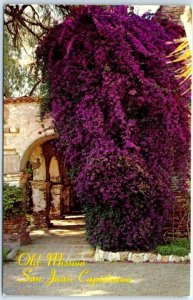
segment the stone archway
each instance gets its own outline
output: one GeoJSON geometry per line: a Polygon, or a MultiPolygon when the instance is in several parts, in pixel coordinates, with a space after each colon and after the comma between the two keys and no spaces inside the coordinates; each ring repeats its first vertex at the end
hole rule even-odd
{"type": "Polygon", "coordinates": [[[32,204],[29,210],[32,212],[34,228],[48,228],[52,225],[51,220],[63,219],[66,214],[71,212],[73,204],[70,181],[67,176],[67,169],[62,160],[62,158],[55,148],[54,145],[57,135],[52,135],[37,140],[28,147],[22,158],[20,166],[20,170],[25,172],[25,167],[29,162],[31,166],[31,178],[26,175],[26,184],[30,187],[32,192],[30,193],[31,199],[27,202],[32,204]]]}
{"type": "Polygon", "coordinates": [[[20,185],[25,187],[26,195],[26,199],[28,198],[26,186],[28,186],[31,190],[31,200],[33,220],[33,225],[37,228],[48,228],[50,223],[49,216],[49,211],[50,207],[49,202],[49,189],[50,183],[46,177],[46,167],[45,160],[41,145],[45,142],[52,140],[57,138],[57,134],[53,133],[42,137],[33,141],[27,148],[24,152],[21,158],[20,163],[19,170],[23,176],[21,176],[20,185]],[[26,173],[26,167],[29,161],[32,167],[32,177],[30,178],[26,173]]]}
{"type": "Polygon", "coordinates": [[[40,138],[33,141],[27,148],[23,154],[22,159],[21,157],[19,171],[21,172],[25,172],[25,169],[30,156],[31,155],[33,151],[36,146],[41,145],[47,141],[48,141],[59,138],[57,137],[59,136],[55,133],[52,133],[52,134],[44,136],[40,138]]]}

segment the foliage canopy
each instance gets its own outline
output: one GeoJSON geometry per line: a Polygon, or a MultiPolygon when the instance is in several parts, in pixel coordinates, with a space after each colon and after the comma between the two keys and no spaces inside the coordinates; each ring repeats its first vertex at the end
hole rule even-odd
{"type": "Polygon", "coordinates": [[[34,53],[38,43],[50,29],[55,24],[61,20],[69,13],[70,7],[66,5],[43,5],[7,4],[4,8],[4,97],[15,97],[27,95],[31,96],[36,90],[36,95],[39,93],[44,95],[44,86],[40,87],[41,79],[36,68],[34,53]]]}

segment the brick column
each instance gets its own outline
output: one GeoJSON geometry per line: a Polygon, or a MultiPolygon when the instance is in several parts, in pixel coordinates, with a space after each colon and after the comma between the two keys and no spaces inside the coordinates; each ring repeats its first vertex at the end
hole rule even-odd
{"type": "Polygon", "coordinates": [[[61,192],[63,187],[64,186],[60,184],[56,184],[52,186],[50,191],[52,196],[50,212],[50,219],[62,219],[61,210],[61,192]]]}
{"type": "Polygon", "coordinates": [[[24,216],[20,216],[13,218],[9,220],[4,220],[3,223],[3,244],[5,245],[9,245],[14,244],[12,245],[19,246],[24,244],[28,244],[31,240],[29,236],[29,231],[27,228],[27,223],[25,215],[24,216]]]}
{"type": "Polygon", "coordinates": [[[33,214],[34,224],[36,228],[41,228],[46,229],[48,228],[50,224],[49,219],[49,207],[50,209],[49,200],[49,190],[50,182],[44,181],[36,181],[32,180],[34,181],[30,181],[32,189],[33,209],[33,214]]]}

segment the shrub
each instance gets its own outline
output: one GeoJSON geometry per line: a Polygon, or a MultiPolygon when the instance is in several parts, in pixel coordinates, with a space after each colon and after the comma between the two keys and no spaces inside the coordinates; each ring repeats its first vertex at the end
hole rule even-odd
{"type": "Polygon", "coordinates": [[[80,172],[78,176],[75,189],[79,198],[84,206],[87,236],[90,243],[96,246],[100,246],[103,250],[116,251],[130,249],[149,249],[162,240],[162,227],[164,220],[167,216],[167,212],[170,211],[170,202],[167,202],[166,194],[162,191],[167,187],[161,183],[154,178],[153,174],[150,175],[145,166],[139,165],[135,156],[130,158],[111,153],[106,150],[107,158],[102,153],[100,157],[96,157],[91,160],[89,165],[80,172]],[[153,188],[156,187],[156,193],[153,188]]]}
{"type": "Polygon", "coordinates": [[[176,240],[175,240],[169,244],[164,245],[160,245],[155,248],[155,252],[158,253],[162,255],[171,255],[184,256],[189,254],[190,252],[190,240],[184,239],[178,239],[176,240]]]}
{"type": "Polygon", "coordinates": [[[155,252],[160,254],[163,255],[171,255],[184,256],[189,254],[189,251],[185,248],[179,246],[173,245],[164,245],[160,246],[157,246],[157,249],[156,247],[155,252]]]}
{"type": "Polygon", "coordinates": [[[3,262],[5,262],[7,259],[8,249],[7,248],[3,246],[2,253],[3,262]]]}
{"type": "Polygon", "coordinates": [[[4,220],[6,220],[14,218],[18,216],[24,215],[23,193],[22,189],[16,186],[12,186],[7,184],[4,184],[3,189],[3,216],[4,220]]]}
{"type": "Polygon", "coordinates": [[[126,6],[79,6],[64,22],[53,28],[39,46],[37,50],[37,60],[43,76],[43,80],[48,80],[50,89],[49,105],[59,139],[56,145],[58,150],[63,156],[68,168],[77,171],[68,175],[73,175],[74,189],[80,202],[84,207],[86,215],[86,226],[88,239],[91,244],[100,246],[104,249],[115,250],[138,247],[148,249],[162,241],[162,229],[172,206],[174,195],[172,189],[172,178],[176,178],[176,184],[181,188],[186,188],[185,183],[189,175],[190,151],[190,134],[189,93],[183,94],[186,87],[186,83],[179,85],[174,73],[175,68],[179,68],[181,64],[167,65],[167,55],[174,50],[175,45],[165,43],[182,35],[184,30],[168,21],[164,21],[162,25],[156,20],[151,20],[128,13],[126,6]]]}
{"type": "Polygon", "coordinates": [[[183,238],[179,239],[177,239],[171,242],[171,244],[177,246],[185,248],[190,252],[190,240],[183,238]]]}

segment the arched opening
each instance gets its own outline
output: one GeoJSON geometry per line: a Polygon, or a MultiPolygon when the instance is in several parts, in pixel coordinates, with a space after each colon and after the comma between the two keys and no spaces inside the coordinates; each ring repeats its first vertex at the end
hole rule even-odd
{"type": "Polygon", "coordinates": [[[58,135],[55,133],[50,135],[44,136],[42,137],[33,141],[28,147],[24,153],[21,159],[20,164],[19,171],[21,172],[25,172],[26,166],[30,156],[31,155],[33,151],[36,146],[41,145],[47,141],[53,140],[58,138],[58,135]]]}
{"type": "Polygon", "coordinates": [[[36,141],[31,145],[28,148],[24,154],[20,166],[21,170],[25,170],[25,174],[28,170],[28,180],[26,184],[27,211],[30,215],[35,228],[48,228],[53,227],[58,224],[55,220],[63,220],[68,216],[74,214],[80,214],[81,212],[79,208],[78,209],[73,198],[73,195],[71,182],[67,175],[67,169],[60,154],[58,152],[55,146],[56,139],[55,136],[50,136],[45,139],[40,139],[36,141]]]}

